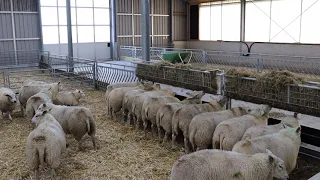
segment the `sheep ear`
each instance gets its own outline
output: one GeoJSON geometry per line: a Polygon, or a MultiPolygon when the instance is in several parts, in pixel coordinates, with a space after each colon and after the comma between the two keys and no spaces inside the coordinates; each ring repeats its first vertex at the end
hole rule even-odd
{"type": "Polygon", "coordinates": [[[78,92],[79,93],[81,93],[79,89],[78,92]]]}
{"type": "Polygon", "coordinates": [[[222,99],[217,102],[222,106],[225,106],[228,100],[227,97],[223,97],[222,99]]]}
{"type": "Polygon", "coordinates": [[[10,95],[5,93],[4,95],[8,97],[12,97],[10,95]]]}
{"type": "Polygon", "coordinates": [[[245,143],[241,146],[246,147],[247,147],[251,145],[251,141],[247,140],[245,140],[245,143]]]}
{"type": "Polygon", "coordinates": [[[301,133],[301,126],[300,126],[296,129],[296,133],[299,133],[297,134],[301,133]]]}
{"type": "Polygon", "coordinates": [[[60,82],[58,82],[58,85],[60,85],[60,82]]]}

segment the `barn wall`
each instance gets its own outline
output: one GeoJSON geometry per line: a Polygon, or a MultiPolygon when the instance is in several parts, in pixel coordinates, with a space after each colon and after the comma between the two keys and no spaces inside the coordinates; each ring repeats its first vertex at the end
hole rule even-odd
{"type": "MultiPolygon", "coordinates": [[[[258,43],[253,45],[251,49],[251,53],[256,53],[277,54],[281,54],[297,56],[309,56],[320,57],[320,45],[315,45],[309,44],[311,45],[303,44],[287,44],[267,43],[258,43]]],[[[228,42],[206,41],[188,41],[186,44],[186,48],[202,49],[217,50],[229,51],[238,52],[240,51],[240,43],[238,42],[228,42]]],[[[243,52],[247,52],[247,47],[244,45],[242,45],[243,52]]]]}
{"type": "Polygon", "coordinates": [[[25,1],[17,0],[0,0],[0,52],[5,51],[15,51],[20,50],[18,51],[31,50],[36,50],[40,49],[40,38],[39,25],[38,0],[23,0],[25,1]]]}
{"type": "MultiPolygon", "coordinates": [[[[151,42],[153,46],[164,46],[169,44],[169,28],[173,27],[173,41],[177,41],[186,40],[186,4],[181,0],[151,0],[150,4],[150,26],[151,42]],[[173,9],[173,25],[169,24],[169,20],[170,12],[169,11],[170,3],[172,3],[173,9]]],[[[117,5],[117,27],[118,45],[132,45],[141,46],[141,0],[118,0],[117,5]]]]}

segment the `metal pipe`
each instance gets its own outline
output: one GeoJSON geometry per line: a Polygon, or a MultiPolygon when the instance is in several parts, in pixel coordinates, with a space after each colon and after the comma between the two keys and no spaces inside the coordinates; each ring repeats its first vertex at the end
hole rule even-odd
{"type": "MultiPolygon", "coordinates": [[[[245,25],[246,9],[246,0],[241,0],[241,14],[240,29],[240,42],[246,42],[245,41],[245,25]]],[[[242,48],[243,44],[241,43],[240,44],[240,52],[242,52],[242,48]]]]}
{"type": "Polygon", "coordinates": [[[142,60],[149,61],[150,61],[150,0],[142,0],[141,2],[142,8],[141,6],[142,12],[141,26],[142,32],[142,60]]]}
{"type": "Polygon", "coordinates": [[[168,0],[169,10],[169,14],[170,12],[169,16],[169,20],[168,23],[169,21],[168,25],[169,23],[168,29],[169,27],[169,44],[172,45],[173,43],[173,26],[174,28],[173,21],[173,0],[168,0]]]}
{"type": "Polygon", "coordinates": [[[14,1],[10,0],[11,12],[11,18],[12,22],[11,20],[12,26],[13,39],[14,53],[15,61],[16,65],[18,65],[17,52],[16,53],[17,49],[16,39],[15,26],[15,20],[13,10],[13,2],[14,1]]]}
{"type": "Polygon", "coordinates": [[[39,15],[38,13],[38,18],[39,28],[38,26],[39,30],[39,36],[40,40],[39,42],[40,50],[43,51],[43,39],[42,26],[42,22],[41,7],[40,0],[37,1],[38,5],[38,9],[39,15]]]}
{"type": "Polygon", "coordinates": [[[71,13],[71,9],[70,0],[66,0],[66,8],[67,20],[67,24],[68,40],[68,52],[69,60],[68,58],[69,67],[71,67],[70,71],[73,72],[73,49],[72,34],[72,30],[71,13]]]}
{"type": "Polygon", "coordinates": [[[112,60],[116,60],[118,59],[117,50],[117,30],[116,25],[117,7],[117,1],[115,0],[110,0],[110,18],[111,16],[110,31],[111,49],[111,58],[112,60]]]}

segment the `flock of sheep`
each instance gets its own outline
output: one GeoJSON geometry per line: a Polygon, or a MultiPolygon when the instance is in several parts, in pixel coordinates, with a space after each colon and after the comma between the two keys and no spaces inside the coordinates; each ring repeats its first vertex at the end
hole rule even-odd
{"type": "Polygon", "coordinates": [[[226,97],[219,100],[212,99],[209,103],[202,103],[201,100],[205,93],[201,91],[192,91],[187,94],[189,97],[181,101],[173,96],[176,94],[171,90],[161,88],[159,84],[155,84],[148,82],[142,82],[138,83],[117,83],[109,85],[106,92],[105,97],[107,105],[107,115],[112,118],[117,120],[124,124],[135,126],[137,130],[142,128],[146,135],[150,128],[153,135],[158,135],[159,141],[168,146],[169,139],[171,138],[171,147],[176,150],[179,145],[178,138],[183,136],[184,147],[186,154],[179,158],[174,164],[171,173],[170,179],[175,180],[195,180],[216,179],[223,180],[238,179],[255,180],[288,179],[291,171],[295,168],[301,141],[301,128],[296,114],[291,117],[287,117],[280,124],[272,125],[268,125],[269,112],[272,108],[268,105],[258,105],[254,108],[244,107],[235,107],[228,110],[225,109],[226,97]]]}
{"type": "Polygon", "coordinates": [[[66,152],[67,143],[66,140],[66,134],[71,134],[78,142],[78,149],[82,150],[82,137],[87,133],[91,138],[94,149],[96,149],[95,136],[96,129],[92,114],[88,108],[78,106],[80,99],[86,98],[84,92],[80,90],[75,90],[70,92],[62,91],[62,86],[60,82],[49,84],[41,81],[25,80],[18,92],[16,92],[8,88],[0,88],[0,108],[3,118],[5,114],[12,121],[11,112],[20,104],[22,116],[26,116],[33,128],[28,137],[27,138],[26,149],[27,163],[29,167],[34,173],[35,179],[39,179],[39,170],[40,164],[43,168],[45,162],[51,170],[51,178],[55,180],[56,176],[55,170],[60,166],[60,159],[62,154],[66,152]]]}
{"type": "MultiPolygon", "coordinates": [[[[301,129],[296,113],[293,117],[287,117],[286,121],[275,125],[267,125],[271,107],[267,105],[258,105],[254,108],[244,107],[235,107],[228,110],[225,109],[226,97],[219,100],[212,99],[209,103],[202,103],[203,91],[194,91],[187,93],[189,97],[181,101],[174,97],[175,93],[170,89],[161,88],[159,84],[144,81],[136,83],[117,83],[109,85],[105,95],[107,106],[107,116],[129,125],[134,125],[138,131],[141,127],[146,135],[150,128],[153,135],[158,135],[159,141],[168,146],[171,138],[171,149],[176,149],[180,146],[179,137],[183,137],[183,143],[186,154],[181,157],[174,163],[171,173],[170,179],[174,180],[213,179],[230,180],[228,179],[267,180],[275,178],[288,179],[290,172],[295,168],[301,141],[300,137],[301,129]]],[[[71,134],[78,142],[78,149],[82,150],[82,137],[87,133],[91,138],[94,150],[96,147],[95,136],[96,128],[93,117],[89,109],[78,106],[80,99],[85,98],[84,94],[80,89],[69,92],[62,91],[61,82],[49,84],[41,81],[25,80],[17,93],[7,88],[0,88],[0,109],[4,118],[5,113],[11,121],[11,112],[20,104],[22,115],[27,117],[33,125],[33,129],[27,138],[26,151],[28,165],[35,175],[35,179],[39,179],[39,167],[46,163],[51,169],[51,178],[55,179],[56,175],[55,170],[59,167],[61,155],[65,152],[67,147],[66,134],[71,134]]]]}

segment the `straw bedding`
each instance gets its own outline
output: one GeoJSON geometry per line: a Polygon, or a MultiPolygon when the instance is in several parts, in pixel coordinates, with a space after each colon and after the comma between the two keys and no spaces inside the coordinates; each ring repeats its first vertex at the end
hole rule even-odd
{"type": "MultiPolygon", "coordinates": [[[[81,105],[90,108],[94,116],[97,127],[97,131],[96,136],[98,144],[98,150],[94,151],[89,137],[85,137],[84,145],[86,150],[82,152],[76,151],[76,141],[68,135],[67,140],[70,144],[66,154],[63,155],[62,163],[60,167],[57,171],[57,175],[61,179],[148,179],[161,180],[169,178],[171,168],[176,159],[183,153],[179,151],[173,151],[158,144],[155,137],[149,137],[145,138],[142,131],[137,131],[130,127],[126,127],[117,122],[106,118],[105,113],[106,111],[103,91],[97,91],[87,87],[84,84],[74,83],[60,79],[67,89],[82,88],[85,92],[87,97],[86,102],[82,102],[81,105]]],[[[13,115],[13,123],[6,120],[0,120],[0,165],[1,179],[32,179],[33,173],[29,171],[26,163],[25,150],[26,139],[31,129],[29,125],[30,120],[21,117],[18,108],[13,115]]],[[[315,174],[320,167],[311,161],[304,161],[299,158],[298,167],[302,161],[303,165],[309,165],[302,168],[298,168],[293,174],[294,179],[305,179],[315,174]],[[303,169],[303,176],[300,175],[303,169]]],[[[48,170],[44,169],[41,173],[41,179],[48,179],[50,174],[48,170]]],[[[49,78],[47,82],[53,81],[49,78]]]]}

